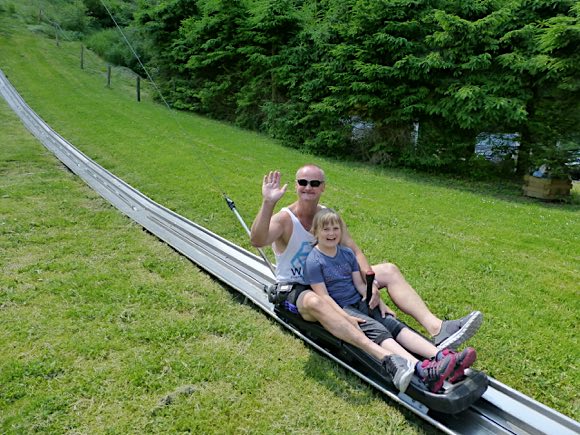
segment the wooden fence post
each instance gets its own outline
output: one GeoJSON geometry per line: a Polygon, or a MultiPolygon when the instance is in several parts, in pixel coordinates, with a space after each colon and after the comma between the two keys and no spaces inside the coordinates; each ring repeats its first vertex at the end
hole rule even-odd
{"type": "Polygon", "coordinates": [[[107,66],[107,87],[110,88],[111,82],[111,66],[109,63],[107,66]]]}
{"type": "Polygon", "coordinates": [[[84,46],[85,45],[81,44],[80,59],[80,68],[83,69],[84,69],[84,46]]]}
{"type": "Polygon", "coordinates": [[[141,100],[140,83],[140,77],[141,76],[137,75],[136,80],[137,97],[137,101],[140,102],[141,100]]]}

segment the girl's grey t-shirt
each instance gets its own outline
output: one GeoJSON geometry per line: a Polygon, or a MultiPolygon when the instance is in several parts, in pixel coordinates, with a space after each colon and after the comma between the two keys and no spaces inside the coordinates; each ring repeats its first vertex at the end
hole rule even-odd
{"type": "Polygon", "coordinates": [[[359,268],[356,257],[351,249],[345,246],[338,245],[337,250],[337,254],[333,257],[327,256],[318,249],[314,249],[309,253],[306,263],[304,278],[307,284],[315,284],[324,282],[329,294],[338,305],[342,307],[349,305],[358,303],[362,298],[356,289],[353,282],[352,275],[353,272],[359,272],[359,268]]]}

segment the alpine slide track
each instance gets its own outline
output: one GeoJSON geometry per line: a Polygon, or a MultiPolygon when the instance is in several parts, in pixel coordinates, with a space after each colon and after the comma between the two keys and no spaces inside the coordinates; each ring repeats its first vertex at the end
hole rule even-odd
{"type": "Polygon", "coordinates": [[[347,364],[307,337],[290,324],[278,317],[264,290],[275,281],[270,269],[263,259],[194,223],[153,201],[93,161],[56,133],[29,107],[0,70],[0,93],[32,134],[66,166],[115,207],[219,280],[241,293],[257,307],[321,353],[371,385],[392,400],[443,432],[450,434],[552,434],[557,435],[580,434],[580,423],[548,407],[496,380],[489,377],[489,385],[484,395],[467,410],[455,415],[430,413],[428,409],[407,396],[374,381],[359,370],[347,364]]]}

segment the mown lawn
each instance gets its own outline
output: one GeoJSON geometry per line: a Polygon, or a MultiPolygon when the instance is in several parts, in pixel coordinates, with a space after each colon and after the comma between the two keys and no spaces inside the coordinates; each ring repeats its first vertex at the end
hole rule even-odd
{"type": "MultiPolygon", "coordinates": [[[[380,400],[359,382],[308,350],[253,309],[236,303],[234,296],[156,240],[138,230],[52,162],[35,142],[30,140],[3,106],[1,123],[2,270],[2,348],[0,372],[3,386],[0,411],[5,429],[33,429],[45,421],[51,430],[170,430],[225,431],[230,430],[332,432],[378,430],[415,432],[425,430],[416,420],[380,400]],[[188,385],[170,406],[159,406],[160,399],[188,385]]],[[[471,342],[479,351],[478,367],[503,382],[578,420],[580,415],[578,361],[580,254],[580,223],[577,191],[571,204],[545,204],[521,197],[518,187],[488,183],[476,184],[321,159],[284,148],[267,138],[200,117],[173,112],[147,99],[137,104],[130,81],[121,74],[110,90],[105,85],[104,68],[95,57],[89,70],[79,70],[77,43],[60,43],[27,32],[25,24],[4,16],[0,24],[0,66],[32,107],[60,133],[88,155],[160,203],[249,249],[245,234],[221,198],[222,191],[231,195],[249,224],[259,206],[261,176],[270,169],[279,168],[290,183],[297,166],[313,160],[326,168],[328,184],[324,202],[342,212],[354,236],[374,263],[388,259],[398,264],[435,313],[452,319],[478,308],[487,316],[481,331],[471,342]]]]}
{"type": "Polygon", "coordinates": [[[318,433],[347,433],[379,431],[390,433],[433,433],[412,415],[386,403],[369,388],[308,348],[252,307],[242,304],[237,296],[115,210],[57,162],[25,129],[2,99],[0,103],[0,257],[0,348],[0,432],[5,433],[238,433],[318,433]]]}

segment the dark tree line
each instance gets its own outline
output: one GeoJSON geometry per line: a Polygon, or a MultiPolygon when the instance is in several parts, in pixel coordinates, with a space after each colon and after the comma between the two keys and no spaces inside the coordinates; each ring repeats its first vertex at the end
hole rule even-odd
{"type": "MultiPolygon", "coordinates": [[[[474,171],[483,162],[473,153],[477,135],[483,132],[516,134],[519,145],[516,167],[507,168],[522,174],[544,162],[551,164],[553,175],[564,175],[566,161],[573,159],[580,139],[580,2],[574,0],[183,0],[127,1],[116,0],[113,7],[122,14],[122,24],[137,35],[148,64],[165,96],[176,108],[190,110],[270,134],[287,144],[318,153],[419,168],[452,171],[474,171]]],[[[111,23],[97,0],[84,0],[88,13],[107,28],[111,23]]]]}

